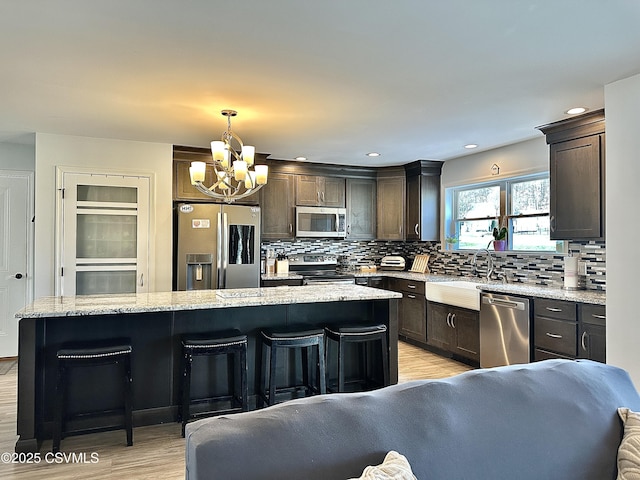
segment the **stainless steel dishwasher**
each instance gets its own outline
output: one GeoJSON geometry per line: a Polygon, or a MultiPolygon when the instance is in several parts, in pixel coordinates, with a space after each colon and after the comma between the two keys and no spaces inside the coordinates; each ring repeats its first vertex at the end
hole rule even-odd
{"type": "Polygon", "coordinates": [[[484,368],[514,364],[529,363],[531,358],[530,349],[530,327],[531,323],[530,314],[529,299],[501,294],[483,292],[481,296],[480,315],[480,366],[484,368]]]}

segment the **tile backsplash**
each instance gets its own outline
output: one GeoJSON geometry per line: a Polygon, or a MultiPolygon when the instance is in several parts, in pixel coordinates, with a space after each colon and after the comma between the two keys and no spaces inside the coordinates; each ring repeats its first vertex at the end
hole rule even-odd
{"type": "MultiPolygon", "coordinates": [[[[322,239],[298,239],[294,241],[262,242],[262,256],[266,255],[267,249],[273,249],[277,252],[287,255],[305,253],[338,255],[342,268],[348,264],[364,265],[373,263],[378,265],[382,257],[388,255],[399,255],[405,257],[409,268],[416,254],[430,254],[429,266],[431,273],[463,276],[472,274],[472,265],[473,251],[456,251],[442,250],[439,242],[413,242],[357,241],[322,239]]],[[[563,263],[564,255],[551,253],[491,252],[494,258],[494,271],[506,276],[509,283],[521,283],[562,287],[564,283],[563,263]]],[[[581,280],[587,290],[606,290],[606,243],[592,241],[578,242],[570,241],[568,250],[574,255],[580,255],[580,260],[586,263],[586,275],[581,280]]],[[[482,272],[486,267],[486,256],[478,256],[478,269],[482,272]]]]}

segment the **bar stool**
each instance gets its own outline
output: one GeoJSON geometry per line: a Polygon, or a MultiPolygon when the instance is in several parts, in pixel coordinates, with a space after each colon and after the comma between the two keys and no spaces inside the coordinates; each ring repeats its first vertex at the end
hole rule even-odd
{"type": "Polygon", "coordinates": [[[261,332],[263,347],[268,347],[269,351],[266,362],[261,369],[261,375],[260,398],[268,405],[276,404],[276,394],[287,391],[294,392],[301,389],[305,389],[305,395],[326,394],[326,375],[324,351],[324,328],[311,328],[307,325],[293,326],[276,329],[266,329],[261,332]],[[276,367],[278,350],[301,349],[302,367],[302,384],[277,388],[276,383],[276,367]],[[315,347],[317,354],[317,361],[316,384],[314,385],[310,382],[311,375],[309,363],[309,355],[315,347]]]}
{"type": "Polygon", "coordinates": [[[375,385],[378,386],[385,386],[389,385],[389,355],[387,345],[387,327],[383,324],[368,324],[362,325],[355,324],[351,325],[330,325],[325,327],[325,333],[327,341],[327,346],[326,350],[328,356],[329,348],[328,342],[331,340],[337,342],[337,359],[338,379],[337,390],[329,388],[329,391],[345,392],[345,383],[357,383],[362,384],[365,390],[370,388],[372,375],[368,372],[369,358],[371,342],[380,341],[381,357],[381,363],[380,367],[383,373],[383,385],[375,385]],[[345,362],[346,345],[351,343],[365,344],[360,346],[360,360],[359,369],[361,373],[361,377],[355,380],[347,382],[345,378],[345,362]]]}
{"type": "Polygon", "coordinates": [[[184,437],[186,424],[193,418],[244,411],[248,411],[247,357],[248,340],[246,335],[241,334],[238,330],[233,330],[214,334],[194,335],[186,335],[182,337],[182,364],[181,403],[180,419],[182,423],[182,436],[184,437]],[[214,355],[226,355],[229,360],[229,373],[227,378],[229,386],[229,394],[197,399],[191,399],[191,378],[193,358],[197,356],[211,356],[214,355]],[[190,407],[196,403],[211,403],[218,401],[230,401],[230,407],[225,409],[217,409],[191,414],[190,407]],[[238,378],[240,384],[238,392],[236,385],[238,378]],[[237,370],[239,370],[239,377],[237,376],[237,370]]]}
{"type": "MultiPolygon", "coordinates": [[[[124,429],[126,430],[127,446],[131,446],[133,442],[132,425],[132,388],[131,361],[132,347],[128,338],[117,340],[67,344],[58,350],[56,355],[57,361],[56,407],[55,412],[52,452],[59,452],[60,445],[67,419],[66,404],[68,378],[67,374],[70,368],[83,367],[89,367],[112,364],[118,364],[122,365],[124,429]]],[[[105,411],[96,413],[105,414],[111,412],[105,411]]]]}

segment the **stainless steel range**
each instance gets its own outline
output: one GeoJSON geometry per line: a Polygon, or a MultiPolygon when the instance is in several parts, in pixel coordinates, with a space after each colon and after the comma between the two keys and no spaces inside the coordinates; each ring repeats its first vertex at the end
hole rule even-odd
{"type": "Polygon", "coordinates": [[[355,278],[353,274],[338,272],[338,261],[337,256],[332,255],[314,254],[299,254],[289,256],[289,271],[303,276],[303,285],[324,284],[351,284],[355,283],[355,278]]]}

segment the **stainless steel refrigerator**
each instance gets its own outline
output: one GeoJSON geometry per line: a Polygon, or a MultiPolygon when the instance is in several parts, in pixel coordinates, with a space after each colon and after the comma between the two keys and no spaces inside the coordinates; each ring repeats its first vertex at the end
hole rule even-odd
{"type": "Polygon", "coordinates": [[[247,206],[211,204],[177,204],[175,269],[177,290],[192,290],[258,287],[260,282],[260,208],[256,206],[247,206]]]}

